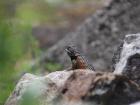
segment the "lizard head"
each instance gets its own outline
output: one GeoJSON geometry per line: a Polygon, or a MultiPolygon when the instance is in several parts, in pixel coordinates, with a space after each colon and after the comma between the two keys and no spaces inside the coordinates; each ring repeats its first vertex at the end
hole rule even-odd
{"type": "Polygon", "coordinates": [[[70,57],[71,59],[75,59],[78,58],[76,57],[80,55],[80,54],[74,46],[66,46],[65,50],[70,57]]]}

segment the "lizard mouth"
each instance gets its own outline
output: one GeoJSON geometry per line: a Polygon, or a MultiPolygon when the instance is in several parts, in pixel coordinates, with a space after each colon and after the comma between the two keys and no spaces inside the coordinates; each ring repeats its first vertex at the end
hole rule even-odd
{"type": "Polygon", "coordinates": [[[67,49],[64,50],[67,52],[69,52],[69,50],[67,49]]]}
{"type": "Polygon", "coordinates": [[[67,49],[64,50],[70,55],[72,55],[72,52],[67,49]]]}

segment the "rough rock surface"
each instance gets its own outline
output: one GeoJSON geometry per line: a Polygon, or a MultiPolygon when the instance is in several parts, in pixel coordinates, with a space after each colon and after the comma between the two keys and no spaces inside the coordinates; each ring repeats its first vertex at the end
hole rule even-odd
{"type": "Polygon", "coordinates": [[[113,73],[96,73],[92,71],[88,70],[76,70],[74,71],[65,71],[55,72],[51,73],[44,77],[37,77],[33,75],[29,74],[25,74],[21,79],[17,85],[14,91],[7,101],[5,105],[30,105],[29,103],[23,104],[24,101],[34,101],[38,100],[39,103],[36,105],[94,105],[117,105],[127,105],[130,103],[136,102],[140,100],[140,90],[138,86],[134,83],[130,81],[126,78],[122,76],[111,74],[113,73]],[[31,100],[27,100],[28,97],[31,100]],[[33,99],[31,98],[29,97],[33,97],[33,99]]]}
{"type": "MultiPolygon", "coordinates": [[[[38,77],[34,75],[28,73],[23,76],[19,81],[16,87],[11,95],[8,99],[6,103],[4,104],[7,105],[20,105],[24,99],[24,95],[25,97],[27,93],[27,97],[30,96],[34,98],[32,99],[31,97],[31,101],[33,101],[37,99],[41,100],[42,105],[46,105],[56,97],[58,92],[58,87],[59,87],[63,86],[66,80],[71,74],[70,72],[66,72],[63,71],[59,72],[55,72],[43,77],[38,77]]],[[[26,98],[25,101],[27,101],[26,98]]]]}
{"type": "Polygon", "coordinates": [[[63,48],[64,46],[70,43],[74,43],[86,56],[89,56],[90,60],[93,61],[93,64],[97,70],[105,70],[110,68],[111,62],[111,58],[116,47],[122,41],[119,39],[123,39],[124,35],[133,33],[137,33],[140,32],[140,18],[139,20],[140,14],[140,0],[110,0],[110,2],[107,1],[105,7],[101,10],[97,11],[97,13],[96,13],[87,19],[86,20],[83,24],[76,29],[75,32],[69,34],[55,45],[49,49],[47,49],[47,58],[55,61],[59,63],[67,65],[69,61],[65,53],[64,55],[63,48]]]}
{"type": "Polygon", "coordinates": [[[137,34],[126,35],[126,36],[121,47],[119,52],[115,54],[113,59],[115,71],[113,72],[117,74],[122,74],[128,76],[128,77],[136,82],[138,82],[139,85],[140,83],[140,79],[139,81],[140,75],[140,35],[139,33],[137,34]]]}

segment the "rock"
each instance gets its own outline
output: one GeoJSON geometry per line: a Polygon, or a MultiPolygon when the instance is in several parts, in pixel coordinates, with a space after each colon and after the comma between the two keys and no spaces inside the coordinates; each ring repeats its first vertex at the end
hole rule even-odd
{"type": "Polygon", "coordinates": [[[116,101],[118,105],[128,105],[132,103],[136,102],[140,100],[140,91],[138,86],[133,82],[123,76],[119,75],[114,75],[113,73],[95,72],[94,72],[90,70],[76,70],[74,71],[60,71],[54,72],[42,77],[40,77],[30,74],[26,74],[21,78],[13,92],[5,104],[6,105],[58,105],[108,105],[116,105],[116,101]]]}
{"type": "Polygon", "coordinates": [[[70,44],[68,43],[73,43],[87,56],[88,56],[97,70],[109,70],[110,68],[111,63],[111,59],[115,50],[116,50],[117,45],[120,43],[122,38],[127,34],[136,33],[140,32],[140,18],[139,20],[140,15],[139,10],[140,12],[140,1],[138,0],[108,0],[110,1],[106,1],[105,0],[106,4],[103,9],[100,10],[95,13],[87,19],[86,19],[84,23],[78,27],[75,31],[69,34],[53,46],[51,48],[47,49],[46,58],[49,59],[53,60],[64,65],[66,65],[70,64],[70,62],[66,56],[63,49],[64,46],[70,44]]]}
{"type": "Polygon", "coordinates": [[[137,103],[129,104],[132,105],[140,105],[140,102],[135,102],[137,103]]]}
{"type": "MultiPolygon", "coordinates": [[[[66,102],[67,103],[74,103],[72,102],[78,103],[82,103],[79,105],[116,105],[116,101],[117,103],[117,105],[127,105],[130,103],[135,102],[138,100],[140,100],[140,94],[139,96],[140,91],[136,84],[131,83],[127,78],[126,78],[122,76],[111,74],[113,73],[102,73],[83,71],[84,72],[77,71],[69,77],[64,86],[62,90],[62,97],[66,102]],[[126,98],[123,98],[124,97],[126,98]]],[[[69,105],[73,105],[73,104],[69,104],[69,105]]],[[[74,104],[74,105],[78,105],[76,104],[74,104]]]]}
{"type": "Polygon", "coordinates": [[[139,34],[134,34],[126,35],[122,45],[119,51],[119,53],[115,54],[116,58],[115,56],[114,58],[116,62],[114,62],[114,66],[115,70],[114,73],[118,74],[122,74],[128,77],[132,80],[133,80],[139,84],[140,84],[140,79],[139,81],[140,75],[140,34],[138,33],[139,34]]]}
{"type": "MultiPolygon", "coordinates": [[[[24,96],[26,96],[26,94],[31,97],[31,101],[40,98],[38,99],[42,100],[42,96],[46,96],[47,101],[53,100],[57,95],[58,91],[58,87],[62,86],[68,77],[71,73],[69,72],[70,73],[62,71],[60,72],[55,72],[43,77],[38,77],[34,75],[30,74],[28,74],[28,73],[23,76],[19,81],[16,86],[16,87],[13,92],[10,96],[5,104],[6,105],[20,105],[23,100],[24,102],[24,96]],[[33,98],[35,96],[35,99],[34,98],[32,100],[32,96],[33,98]]],[[[26,99],[25,100],[26,102],[26,99]]]]}

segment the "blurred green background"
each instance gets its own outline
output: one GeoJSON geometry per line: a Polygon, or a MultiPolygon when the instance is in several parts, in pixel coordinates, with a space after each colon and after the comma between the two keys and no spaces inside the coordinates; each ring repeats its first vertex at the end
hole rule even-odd
{"type": "MultiPolygon", "coordinates": [[[[71,27],[75,26],[79,23],[88,16],[92,14],[96,9],[100,7],[100,0],[47,0],[0,0],[0,105],[3,105],[8,97],[12,91],[16,83],[23,74],[27,72],[30,72],[34,74],[40,74],[42,73],[41,69],[42,69],[41,65],[36,63],[34,68],[33,65],[35,60],[40,57],[43,51],[43,49],[40,44],[38,40],[33,34],[33,27],[41,26],[48,25],[46,26],[56,27],[63,26],[67,25],[69,30],[67,32],[72,31],[71,27]],[[89,7],[90,2],[93,2],[95,5],[95,7],[89,7]]],[[[46,72],[54,71],[55,70],[59,70],[61,67],[61,65],[50,62],[45,65],[46,69],[45,67],[46,72]]],[[[47,42],[49,39],[49,37],[47,37],[47,42]]],[[[48,47],[43,48],[46,50],[47,48],[48,47]]]]}

